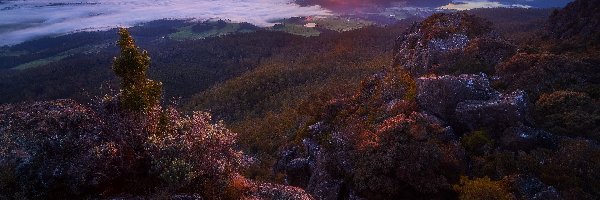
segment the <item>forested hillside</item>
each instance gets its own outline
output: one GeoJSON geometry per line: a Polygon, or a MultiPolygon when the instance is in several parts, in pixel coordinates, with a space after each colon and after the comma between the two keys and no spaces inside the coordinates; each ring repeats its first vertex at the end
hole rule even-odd
{"type": "MultiPolygon", "coordinates": [[[[441,12],[425,18],[409,18],[390,25],[374,25],[340,32],[320,27],[311,30],[319,34],[291,34],[278,28],[303,28],[308,18],[283,19],[286,24],[265,28],[222,20],[201,22],[162,20],[127,29],[80,33],[36,40],[0,49],[0,138],[0,199],[326,199],[598,199],[600,195],[600,66],[598,35],[598,0],[578,0],[559,10],[502,8],[441,12]]],[[[302,1],[307,4],[333,3],[329,1],[302,1]]]]}

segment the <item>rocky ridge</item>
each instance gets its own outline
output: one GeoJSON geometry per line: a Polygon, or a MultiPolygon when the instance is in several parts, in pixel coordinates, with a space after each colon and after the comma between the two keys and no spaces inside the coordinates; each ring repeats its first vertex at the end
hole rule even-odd
{"type": "MultiPolygon", "coordinates": [[[[545,61],[524,64],[524,68],[515,67],[512,63],[523,57],[512,44],[495,33],[485,20],[463,13],[437,14],[415,25],[404,35],[397,39],[394,62],[389,71],[369,77],[363,84],[363,88],[352,98],[333,100],[307,129],[308,133],[300,143],[284,149],[275,169],[286,174],[288,184],[304,188],[318,199],[363,199],[420,198],[425,199],[454,198],[451,185],[458,182],[457,174],[464,174],[470,177],[481,176],[479,170],[485,170],[485,159],[499,159],[503,155],[515,155],[521,159],[516,163],[527,163],[543,149],[560,152],[579,142],[591,145],[586,151],[598,153],[600,149],[594,141],[559,136],[539,128],[532,115],[538,95],[549,87],[553,80],[559,81],[561,76],[577,77],[575,85],[590,79],[589,65],[578,61],[553,62],[551,67],[564,73],[558,73],[549,82],[525,80],[529,73],[546,73],[535,68],[545,61]],[[532,71],[525,73],[511,73],[506,69],[532,71]],[[407,81],[403,75],[410,75],[414,81],[407,81]],[[503,84],[508,85],[498,89],[494,87],[503,84]],[[512,84],[509,80],[523,80],[512,84]],[[579,77],[579,72],[589,72],[579,77]]],[[[506,183],[506,194],[517,199],[558,199],[578,197],[589,197],[589,193],[549,185],[558,183],[533,170],[498,169],[492,175],[501,182],[506,183]]],[[[558,154],[551,154],[560,161],[558,154]]],[[[587,192],[596,192],[588,187],[587,192]]]]}

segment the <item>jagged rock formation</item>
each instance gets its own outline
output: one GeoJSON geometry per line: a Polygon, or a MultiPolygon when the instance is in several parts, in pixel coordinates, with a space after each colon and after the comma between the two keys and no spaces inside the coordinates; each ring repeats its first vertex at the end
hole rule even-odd
{"type": "MultiPolygon", "coordinates": [[[[540,94],[548,91],[594,85],[595,72],[590,74],[594,61],[550,54],[517,54],[514,46],[494,33],[487,22],[464,13],[435,15],[412,27],[407,34],[398,39],[392,68],[368,78],[363,82],[362,87],[351,99],[333,99],[303,132],[302,143],[296,143],[283,151],[276,169],[286,174],[288,183],[306,188],[316,199],[337,199],[454,198],[450,185],[458,182],[457,173],[472,177],[490,176],[508,184],[507,194],[473,194],[483,198],[495,195],[520,199],[566,199],[588,198],[600,192],[587,184],[588,176],[598,173],[586,170],[600,167],[585,160],[600,153],[596,142],[585,139],[574,139],[541,129],[532,117],[535,102],[540,94]],[[561,171],[579,182],[578,186],[564,184],[567,178],[558,180],[551,174],[553,170],[561,171]],[[573,153],[564,154],[571,150],[583,155],[574,159],[573,153]],[[414,78],[408,81],[405,75],[414,78]],[[568,158],[573,158],[573,163],[569,163],[568,158]]],[[[582,94],[567,93],[571,96],[582,97],[574,101],[558,101],[576,105],[592,105],[590,98],[582,94]]]]}
{"type": "Polygon", "coordinates": [[[468,100],[458,104],[455,111],[456,115],[455,117],[460,121],[460,123],[467,127],[467,130],[474,131],[483,129],[496,130],[502,130],[506,127],[519,126],[525,124],[529,124],[530,118],[529,114],[530,110],[525,92],[519,90],[509,94],[500,94],[488,100],[468,100]]]}
{"type": "Polygon", "coordinates": [[[519,90],[506,94],[501,93],[491,87],[489,78],[484,73],[476,75],[474,74],[465,74],[457,76],[446,75],[437,77],[421,77],[416,80],[418,90],[416,100],[420,108],[444,120],[456,128],[468,131],[475,131],[485,129],[500,133],[507,127],[526,125],[531,124],[530,108],[526,92],[519,90]]]}
{"type": "Polygon", "coordinates": [[[524,175],[516,175],[508,178],[509,182],[512,186],[516,192],[516,197],[520,199],[538,199],[555,200],[564,199],[560,195],[556,188],[547,185],[542,182],[538,178],[524,175]]]}
{"type": "Polygon", "coordinates": [[[516,126],[507,129],[503,132],[500,141],[502,146],[507,149],[514,151],[530,151],[536,148],[543,147],[549,149],[557,149],[559,144],[560,137],[542,130],[537,129],[526,126],[516,126]]]}
{"type": "Polygon", "coordinates": [[[483,19],[464,13],[459,13],[443,14],[435,14],[422,22],[416,24],[411,28],[396,41],[395,55],[393,67],[402,68],[408,70],[413,76],[417,77],[428,74],[442,75],[447,74],[474,73],[480,72],[493,73],[495,66],[503,60],[515,53],[516,48],[493,31],[489,22],[483,19]]]}
{"type": "Polygon", "coordinates": [[[498,92],[491,88],[488,76],[484,74],[472,75],[464,74],[459,76],[452,76],[448,75],[436,77],[421,77],[416,79],[417,89],[417,94],[416,98],[417,102],[421,108],[445,120],[453,119],[456,107],[458,104],[467,100],[488,100],[498,95],[498,92]]]}

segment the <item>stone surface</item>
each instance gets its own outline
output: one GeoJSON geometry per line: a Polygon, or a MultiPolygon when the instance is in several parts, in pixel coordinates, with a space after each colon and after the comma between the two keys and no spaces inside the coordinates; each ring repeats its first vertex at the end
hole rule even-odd
{"type": "Polygon", "coordinates": [[[516,51],[515,46],[506,41],[492,31],[490,23],[483,19],[464,13],[444,13],[433,15],[422,22],[414,25],[404,34],[397,39],[395,50],[394,67],[399,67],[407,70],[415,77],[431,74],[441,75],[445,74],[462,73],[493,72],[494,67],[504,59],[513,55],[516,51]]]}
{"type": "Polygon", "coordinates": [[[419,105],[422,109],[435,115],[445,120],[447,120],[453,117],[456,106],[461,102],[468,100],[488,100],[498,95],[498,93],[490,87],[490,82],[486,74],[466,75],[454,76],[449,75],[434,77],[421,77],[416,80],[417,86],[417,94],[416,99],[419,105]]]}
{"type": "Polygon", "coordinates": [[[529,111],[526,93],[519,90],[509,94],[501,94],[492,99],[486,100],[467,100],[458,104],[455,111],[457,120],[462,124],[472,131],[484,129],[489,130],[501,130],[502,128],[527,124],[529,119],[528,112],[529,111]]]}
{"type": "Polygon", "coordinates": [[[311,171],[310,166],[308,159],[304,158],[297,158],[295,159],[290,161],[287,165],[285,169],[286,175],[286,180],[289,185],[294,186],[305,188],[308,186],[308,182],[311,175],[311,171]]]}
{"type": "Polygon", "coordinates": [[[556,149],[559,144],[559,137],[547,132],[537,129],[526,126],[510,127],[504,131],[500,139],[500,143],[502,147],[514,151],[529,151],[535,149],[539,147],[550,149],[556,149]]]}
{"type": "Polygon", "coordinates": [[[536,200],[557,200],[562,199],[558,191],[554,187],[546,185],[537,178],[532,176],[520,175],[515,175],[517,176],[510,177],[509,180],[512,184],[513,189],[517,198],[521,199],[536,200]]]}

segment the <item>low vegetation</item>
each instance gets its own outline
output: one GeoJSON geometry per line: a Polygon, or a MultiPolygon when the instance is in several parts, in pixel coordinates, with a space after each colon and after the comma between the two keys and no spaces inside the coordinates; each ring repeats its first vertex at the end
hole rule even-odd
{"type": "MultiPolygon", "coordinates": [[[[20,102],[0,106],[0,199],[76,199],[119,198],[182,199],[506,199],[596,199],[600,194],[600,95],[595,40],[578,49],[572,43],[596,34],[555,27],[570,22],[565,15],[588,19],[595,12],[576,12],[587,7],[578,0],[561,11],[514,9],[484,9],[465,12],[436,14],[416,24],[408,20],[385,27],[371,27],[339,32],[301,26],[305,19],[273,27],[309,37],[273,31],[255,30],[247,24],[218,21],[200,24],[148,25],[136,44],[128,30],[120,29],[119,49],[112,47],[87,54],[74,54],[43,66],[0,74],[1,102],[20,102]],[[45,100],[72,97],[82,88],[91,92],[88,96],[103,94],[91,101],[84,95],[77,96],[81,101],[67,99],[47,101],[21,102],[27,100],[45,100]],[[197,40],[203,34],[222,36],[197,40]],[[156,37],[169,35],[186,41],[156,37]],[[105,81],[103,90],[94,90],[105,81]],[[119,53],[111,65],[111,57],[119,53]],[[559,32],[548,31],[554,26],[559,32]]],[[[75,46],[55,44],[84,36],[76,34],[41,43],[60,46],[57,50],[39,51],[27,44],[1,54],[0,59],[19,58],[6,63],[17,65],[70,50],[75,46]],[[17,50],[37,53],[21,54],[17,50]]],[[[579,22],[572,25],[576,29],[588,26],[579,22]]],[[[105,38],[101,33],[93,33],[94,37],[105,38]]]]}

